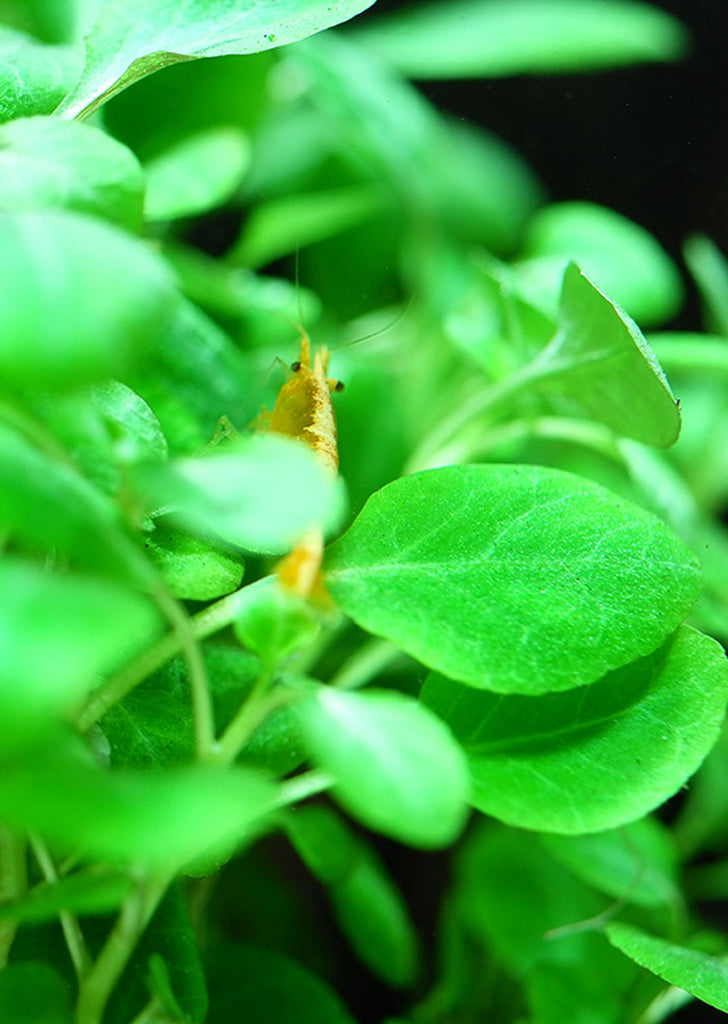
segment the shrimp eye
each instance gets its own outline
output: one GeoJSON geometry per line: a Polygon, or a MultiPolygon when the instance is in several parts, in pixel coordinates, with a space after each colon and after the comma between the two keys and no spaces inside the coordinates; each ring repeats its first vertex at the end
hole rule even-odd
{"type": "Polygon", "coordinates": [[[298,373],[300,370],[302,365],[300,361],[296,360],[290,364],[290,368],[294,373],[298,373]]]}
{"type": "Polygon", "coordinates": [[[344,382],[340,380],[336,380],[333,385],[333,391],[338,392],[336,393],[344,391],[345,386],[344,382]]]}

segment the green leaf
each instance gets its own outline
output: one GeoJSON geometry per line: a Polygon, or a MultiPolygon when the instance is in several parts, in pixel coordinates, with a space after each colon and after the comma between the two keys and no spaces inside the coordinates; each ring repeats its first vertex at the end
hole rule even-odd
{"type": "Polygon", "coordinates": [[[335,504],[340,495],[337,483],[313,453],[301,442],[268,433],[238,438],[223,450],[214,450],[196,458],[181,459],[164,467],[155,467],[148,473],[140,472],[139,481],[148,500],[162,507],[175,509],[172,517],[192,532],[205,536],[215,535],[226,541],[252,550],[281,553],[289,549],[311,527],[326,522],[337,510],[335,504]]]}
{"type": "Polygon", "coordinates": [[[204,540],[184,534],[179,531],[157,527],[145,541],[145,547],[159,569],[171,593],[179,599],[202,601],[217,598],[233,591],[239,587],[243,573],[242,558],[235,552],[229,552],[204,540]]]}
{"type": "Polygon", "coordinates": [[[58,972],[44,963],[26,962],[7,966],[0,973],[0,1019],[6,1024],[73,1024],[74,1018],[71,1008],[71,993],[67,984],[58,972]]]}
{"type": "Polygon", "coordinates": [[[697,560],[682,541],[657,518],[587,480],[550,468],[509,465],[474,465],[430,470],[397,480],[372,496],[350,529],[326,551],[324,582],[340,608],[365,630],[388,639],[425,664],[467,684],[506,693],[535,694],[583,685],[658,646],[680,624],[701,591],[697,560]]]}
{"type": "Polygon", "coordinates": [[[6,559],[0,567],[0,735],[12,737],[24,724],[74,712],[100,674],[119,667],[153,638],[159,628],[159,616],[147,597],[109,581],[70,575],[54,575],[28,563],[6,559]]]}
{"type": "Polygon", "coordinates": [[[635,926],[619,922],[608,924],[605,932],[611,943],[639,964],[669,983],[685,990],[704,1002],[724,1012],[728,1012],[728,964],[725,959],[712,956],[697,950],[680,946],[650,935],[635,926]]]}
{"type": "Polygon", "coordinates": [[[230,127],[213,127],[186,138],[146,164],[147,190],[144,210],[147,220],[162,221],[198,215],[224,203],[231,197],[240,183],[249,163],[249,148],[247,140],[240,130],[230,127]]]}
{"type": "Polygon", "coordinates": [[[418,962],[418,940],[401,894],[372,850],[348,828],[344,821],[329,806],[301,806],[286,818],[285,824],[292,842],[308,867],[325,884],[339,924],[362,961],[387,983],[394,986],[404,986],[413,984],[418,962]]]}
{"type": "Polygon", "coordinates": [[[101,727],[110,748],[110,763],[115,768],[156,768],[188,764],[194,759],[194,730],[189,698],[184,699],[151,680],[136,688],[106,712],[101,727]]]}
{"type": "Polygon", "coordinates": [[[335,5],[324,0],[267,0],[265,5],[249,0],[232,5],[224,0],[153,0],[108,0],[101,8],[87,40],[86,66],[79,80],[58,109],[66,117],[87,116],[103,102],[146,75],[181,60],[202,57],[254,53],[293,42],[349,19],[369,7],[374,0],[340,0],[335,5]]]}
{"type": "Polygon", "coordinates": [[[724,255],[708,237],[700,235],[694,235],[687,240],[684,247],[684,255],[685,261],[699,289],[709,329],[724,336],[728,336],[728,264],[724,255]]]}
{"type": "Polygon", "coordinates": [[[321,619],[316,610],[310,602],[284,589],[275,577],[265,577],[241,591],[234,627],[235,632],[243,645],[261,657],[264,662],[274,666],[290,654],[311,642],[319,631],[321,619]]]}
{"type": "Polygon", "coordinates": [[[139,231],[142,221],[143,177],[140,165],[131,151],[99,129],[51,117],[33,117],[13,121],[0,127],[0,206],[7,211],[58,207],[95,215],[133,231],[139,231]]]}
{"type": "Polygon", "coordinates": [[[208,957],[207,972],[211,1006],[205,1024],[228,1024],[240,1017],[241,991],[245,994],[245,1014],[252,1021],[274,1021],[278,1024],[356,1024],[335,993],[319,978],[301,965],[277,952],[248,945],[219,944],[211,947],[208,957]]]}
{"type": "Polygon", "coordinates": [[[84,915],[105,914],[117,909],[134,886],[133,880],[129,874],[104,868],[94,868],[75,873],[52,883],[44,882],[37,885],[22,897],[10,903],[0,904],[0,920],[11,919],[24,922],[39,922],[56,918],[62,910],[84,915]]]}
{"type": "Polygon", "coordinates": [[[447,728],[424,707],[405,695],[390,691],[344,692],[321,686],[316,693],[295,706],[302,723],[305,743],[313,759],[336,779],[333,794],[342,806],[368,827],[411,845],[429,848],[447,845],[457,837],[465,821],[468,792],[466,766],[461,752],[447,728]]]}
{"type": "Polygon", "coordinates": [[[0,25],[0,122],[22,117],[51,113],[67,91],[78,74],[83,57],[79,48],[67,46],[44,45],[22,32],[0,25]]]}
{"type": "Polygon", "coordinates": [[[467,754],[471,774],[474,807],[518,827],[571,835],[608,829],[639,818],[672,796],[696,770],[717,739],[728,697],[728,666],[722,648],[713,640],[687,627],[683,627],[657,652],[610,673],[589,686],[539,697],[503,696],[478,692],[438,675],[428,677],[421,698],[448,724],[467,754]]]}
{"type": "Polygon", "coordinates": [[[687,36],[679,22],[651,5],[611,0],[608,5],[595,0],[449,0],[445,3],[423,5],[390,16],[356,32],[356,36],[408,77],[425,79],[491,77],[522,74],[567,73],[653,61],[671,60],[684,54],[687,36]]]}
{"type": "Polygon", "coordinates": [[[547,267],[552,267],[553,283],[549,285],[549,292],[553,292],[561,273],[556,258],[575,261],[613,301],[621,306],[644,327],[657,325],[678,313],[683,297],[683,287],[676,266],[652,235],[643,228],[615,211],[589,202],[564,202],[547,206],[538,211],[530,222],[524,244],[523,255],[528,259],[547,259],[547,267]]]}
{"type": "Polygon", "coordinates": [[[5,284],[0,295],[0,317],[6,337],[0,352],[0,372],[11,385],[56,391],[121,373],[162,328],[175,297],[171,274],[161,259],[151,249],[111,225],[75,213],[58,210],[0,214],[0,276],[5,284]]]}
{"type": "Polygon", "coordinates": [[[272,807],[276,791],[256,772],[238,767],[224,771],[195,765],[154,772],[123,770],[108,772],[90,760],[84,749],[61,749],[57,745],[52,749],[32,751],[27,760],[5,764],[0,802],[0,816],[13,827],[33,831],[69,851],[114,862],[142,863],[151,869],[178,869],[186,862],[209,855],[221,846],[248,843],[262,827],[264,817],[272,807]]]}

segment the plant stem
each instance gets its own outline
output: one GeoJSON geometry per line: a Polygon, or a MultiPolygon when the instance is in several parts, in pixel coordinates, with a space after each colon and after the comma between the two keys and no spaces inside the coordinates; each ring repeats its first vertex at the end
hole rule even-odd
{"type": "Polygon", "coordinates": [[[160,877],[148,877],[140,882],[135,891],[131,893],[122,906],[118,919],[99,955],[81,982],[76,1009],[76,1024],[101,1024],[105,1007],[112,992],[120,978],[136,946],[159,903],[170,881],[170,876],[160,877]]]}
{"type": "MultiPolygon", "coordinates": [[[[78,978],[82,978],[90,966],[90,960],[78,919],[74,914],[67,910],[61,910],[59,914],[59,918],[64,937],[74,969],[78,978]]],[[[31,836],[31,844],[34,855],[46,882],[57,883],[59,879],[59,875],[55,865],[43,841],[38,836],[31,836]]]]}
{"type": "Polygon", "coordinates": [[[342,665],[329,682],[330,686],[342,689],[356,689],[370,681],[384,668],[394,660],[404,654],[401,650],[388,641],[377,638],[371,638],[363,643],[342,665]]]}
{"type": "Polygon", "coordinates": [[[280,691],[274,694],[268,693],[274,674],[274,666],[270,665],[263,668],[248,696],[216,744],[215,758],[225,765],[233,762],[250,737],[273,710],[288,701],[288,695],[280,691]]]}
{"type": "MultiPolygon", "coordinates": [[[[0,823],[0,901],[11,901],[23,895],[27,889],[26,843],[23,838],[0,823]]],[[[18,925],[16,921],[3,919],[0,923],[0,969],[6,965],[8,956],[18,925]]]]}
{"type": "Polygon", "coordinates": [[[334,779],[325,773],[317,770],[311,770],[283,782],[280,787],[277,803],[279,807],[284,807],[330,789],[334,784],[334,779]]]}

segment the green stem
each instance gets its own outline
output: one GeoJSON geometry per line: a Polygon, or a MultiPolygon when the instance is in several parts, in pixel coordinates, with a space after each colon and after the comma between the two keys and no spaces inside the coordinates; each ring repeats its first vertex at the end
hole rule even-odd
{"type": "Polygon", "coordinates": [[[99,955],[81,982],[76,1009],[76,1024],[101,1024],[106,1005],[148,923],[157,907],[170,881],[168,877],[145,878],[123,904],[117,921],[99,955]]]}
{"type": "Polygon", "coordinates": [[[216,745],[215,757],[220,763],[229,764],[233,762],[250,737],[274,709],[287,702],[289,695],[281,691],[271,694],[269,690],[274,676],[274,666],[265,666],[260,673],[250,693],[226,729],[216,745]]]}
{"type": "MultiPolygon", "coordinates": [[[[26,842],[23,838],[0,823],[0,901],[7,902],[20,898],[27,890],[26,842]]],[[[7,919],[0,921],[0,969],[6,965],[8,956],[18,925],[16,921],[7,919]]]]}
{"type": "Polygon", "coordinates": [[[341,689],[356,689],[367,683],[394,660],[403,655],[401,650],[388,641],[377,638],[371,638],[363,643],[342,665],[331,679],[329,685],[341,689]]]}
{"type": "Polygon", "coordinates": [[[317,770],[311,770],[283,782],[279,788],[279,794],[277,802],[279,807],[285,807],[291,804],[297,803],[312,796],[330,789],[334,784],[335,780],[325,773],[317,770]]]}
{"type": "MultiPolygon", "coordinates": [[[[79,922],[76,916],[69,911],[63,909],[59,914],[59,918],[64,937],[76,975],[81,978],[89,968],[90,961],[79,922]]],[[[59,874],[53,861],[45,845],[39,837],[31,836],[31,844],[34,855],[46,882],[53,884],[58,882],[59,874]]]]}

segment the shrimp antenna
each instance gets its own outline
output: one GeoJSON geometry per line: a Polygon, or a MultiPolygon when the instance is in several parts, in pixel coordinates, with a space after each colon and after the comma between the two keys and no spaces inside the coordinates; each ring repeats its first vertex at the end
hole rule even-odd
{"type": "Polygon", "coordinates": [[[336,347],[336,351],[344,348],[348,348],[366,341],[372,340],[385,334],[399,324],[409,312],[413,301],[413,296],[410,294],[404,306],[391,321],[380,328],[372,332],[365,335],[346,342],[336,347]]]}

